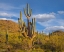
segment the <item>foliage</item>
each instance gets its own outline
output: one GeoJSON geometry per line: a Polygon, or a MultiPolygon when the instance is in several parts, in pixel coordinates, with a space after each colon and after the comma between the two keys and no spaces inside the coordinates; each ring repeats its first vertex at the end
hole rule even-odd
{"type": "Polygon", "coordinates": [[[22,34],[19,36],[19,32],[18,32],[18,25],[15,22],[9,21],[9,23],[11,23],[9,27],[10,28],[8,33],[8,44],[6,44],[6,26],[8,25],[6,23],[7,21],[5,21],[3,22],[3,21],[0,21],[0,52],[64,52],[64,32],[63,31],[56,31],[49,34],[49,35],[45,35],[44,33],[39,33],[39,34],[36,34],[36,37],[33,39],[33,41],[31,42],[31,38],[26,37],[22,36],[22,34]],[[13,24],[15,24],[15,26],[13,24]],[[3,29],[3,28],[5,28],[3,29]],[[12,31],[12,30],[14,30],[12,31]],[[31,44],[31,43],[33,43],[31,44]],[[17,29],[16,29],[17,28],[17,29]],[[19,37],[20,37],[20,38],[19,37]],[[29,47],[30,46],[30,47],[29,47]],[[32,47],[31,46],[32,46],[32,47]],[[30,48],[31,47],[31,48],[30,48]]]}

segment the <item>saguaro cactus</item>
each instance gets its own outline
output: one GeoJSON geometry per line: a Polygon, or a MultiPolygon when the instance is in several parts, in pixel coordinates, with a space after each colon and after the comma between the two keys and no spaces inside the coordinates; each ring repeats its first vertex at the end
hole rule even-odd
{"type": "Polygon", "coordinates": [[[22,18],[22,14],[20,10],[20,18],[18,18],[19,28],[22,30],[23,23],[22,18]]]}
{"type": "Polygon", "coordinates": [[[25,9],[24,7],[24,12],[25,16],[29,19],[30,18],[32,13],[32,8],[31,10],[28,3],[25,9]]]}
{"type": "Polygon", "coordinates": [[[6,45],[8,42],[8,29],[6,32],[6,45]]]}
{"type": "Polygon", "coordinates": [[[18,18],[19,30],[19,40],[20,38],[21,32],[23,29],[22,30],[23,25],[22,16],[21,10],[20,12],[20,18],[18,18]]]}
{"type": "Polygon", "coordinates": [[[32,17],[32,26],[31,30],[33,32],[31,32],[33,35],[34,31],[33,33],[34,27],[33,29],[34,25],[34,21],[32,17]]]}
{"type": "Polygon", "coordinates": [[[34,34],[35,30],[35,18],[32,18],[32,34],[34,34]]]}
{"type": "Polygon", "coordinates": [[[35,17],[34,19],[34,34],[35,32],[36,26],[35,21],[35,17]]]}
{"type": "Polygon", "coordinates": [[[24,13],[27,18],[28,26],[28,36],[31,37],[30,28],[30,24],[29,20],[31,16],[32,10],[32,8],[31,10],[28,3],[27,6],[24,10],[24,13]]]}

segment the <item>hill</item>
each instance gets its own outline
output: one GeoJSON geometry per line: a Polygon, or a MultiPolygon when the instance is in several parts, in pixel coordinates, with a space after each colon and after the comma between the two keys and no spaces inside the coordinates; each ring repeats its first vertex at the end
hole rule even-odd
{"type": "Polygon", "coordinates": [[[51,33],[53,35],[64,35],[64,31],[58,30],[51,33]]]}
{"type": "Polygon", "coordinates": [[[34,38],[32,42],[32,46],[30,49],[31,44],[29,43],[31,43],[31,39],[26,37],[24,37],[18,33],[17,33],[19,29],[18,26],[18,24],[10,20],[0,20],[0,52],[64,52],[64,32],[62,31],[58,31],[60,30],[50,33],[52,34],[46,35],[42,33],[43,34],[37,33],[35,38],[34,38]],[[8,40],[6,37],[6,30],[7,28],[9,33],[8,34],[8,40]],[[8,44],[6,44],[7,41],[8,44]],[[4,32],[5,32],[5,33],[4,34],[4,32]],[[29,47],[29,45],[30,45],[30,46],[29,47]]]}
{"type": "Polygon", "coordinates": [[[17,32],[19,30],[18,25],[18,24],[10,20],[0,20],[0,33],[2,31],[6,31],[8,29],[9,32],[17,32]]]}

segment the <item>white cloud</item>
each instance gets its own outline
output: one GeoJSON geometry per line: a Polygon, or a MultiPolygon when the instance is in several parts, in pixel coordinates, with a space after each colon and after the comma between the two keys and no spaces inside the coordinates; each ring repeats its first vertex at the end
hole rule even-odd
{"type": "Polygon", "coordinates": [[[48,14],[56,15],[56,13],[52,12],[48,14]]]}
{"type": "Polygon", "coordinates": [[[54,32],[52,31],[60,30],[64,31],[64,26],[53,26],[51,27],[46,27],[44,30],[45,33],[54,32]]]}
{"type": "Polygon", "coordinates": [[[61,19],[57,19],[55,18],[48,21],[44,22],[38,22],[39,24],[45,27],[55,26],[58,25],[58,26],[62,25],[63,27],[64,24],[63,23],[64,21],[61,19]]]}
{"type": "Polygon", "coordinates": [[[18,15],[16,14],[3,12],[0,12],[0,20],[11,20],[15,22],[17,22],[17,20],[12,18],[13,17],[18,17],[18,15]]]}
{"type": "Polygon", "coordinates": [[[64,11],[58,11],[59,14],[64,14],[64,11]]]}
{"type": "Polygon", "coordinates": [[[60,30],[64,31],[64,20],[62,19],[54,19],[50,20],[46,22],[37,22],[44,27],[46,28],[42,30],[44,31],[44,32],[48,34],[48,33],[53,31],[60,30]]]}
{"type": "Polygon", "coordinates": [[[12,16],[10,14],[3,12],[5,13],[0,13],[0,16],[12,16]]]}
{"type": "Polygon", "coordinates": [[[54,19],[44,22],[38,22],[39,24],[45,27],[48,27],[53,25],[50,23],[54,23],[52,22],[53,20],[54,19]]]}
{"type": "Polygon", "coordinates": [[[13,14],[4,12],[0,12],[0,16],[5,17],[9,17],[16,16],[16,14],[13,14]]]}
{"type": "Polygon", "coordinates": [[[47,14],[40,14],[34,15],[31,17],[35,17],[37,21],[42,22],[48,21],[49,20],[55,18],[55,15],[51,13],[47,14]]]}
{"type": "Polygon", "coordinates": [[[0,19],[1,20],[11,20],[17,23],[19,21],[17,20],[13,19],[1,18],[0,19]]]}
{"type": "Polygon", "coordinates": [[[5,18],[0,18],[0,20],[8,20],[5,18]]]}
{"type": "Polygon", "coordinates": [[[54,13],[54,12],[42,14],[33,15],[33,17],[35,17],[38,23],[44,27],[45,29],[42,30],[46,33],[47,33],[58,30],[60,30],[64,31],[64,23],[63,16],[59,15],[62,14],[64,14],[64,11],[56,11],[59,13],[54,13]],[[62,18],[61,19],[61,17],[62,17],[62,18]]]}

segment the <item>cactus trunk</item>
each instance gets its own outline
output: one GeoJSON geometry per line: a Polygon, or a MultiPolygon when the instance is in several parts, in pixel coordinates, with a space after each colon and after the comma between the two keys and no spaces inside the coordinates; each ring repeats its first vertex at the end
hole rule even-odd
{"type": "Polygon", "coordinates": [[[28,26],[28,36],[31,37],[30,28],[29,18],[28,20],[27,18],[28,26]]]}

